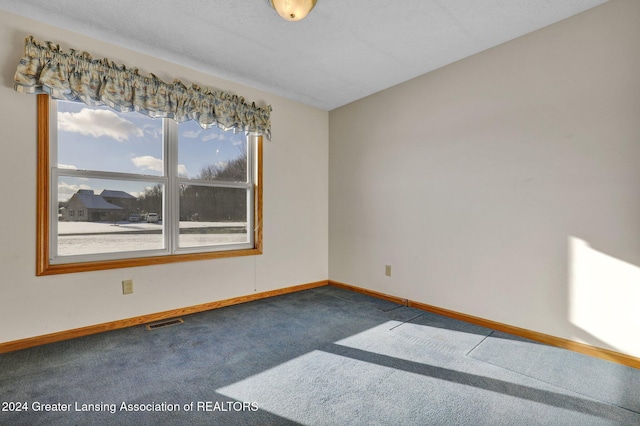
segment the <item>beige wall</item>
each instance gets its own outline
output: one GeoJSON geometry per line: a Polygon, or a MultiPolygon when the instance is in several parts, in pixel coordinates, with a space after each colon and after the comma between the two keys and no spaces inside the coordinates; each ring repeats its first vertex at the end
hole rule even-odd
{"type": "Polygon", "coordinates": [[[640,356],[640,170],[640,28],[640,1],[614,0],[593,10],[328,113],[247,87],[0,11],[0,118],[3,124],[0,163],[4,208],[0,210],[0,265],[4,269],[0,285],[0,343],[44,334],[330,278],[339,281],[598,346],[640,356]],[[13,92],[13,74],[28,34],[110,58],[168,80],[179,79],[240,94],[251,101],[273,105],[273,141],[265,143],[264,255],[258,256],[35,278],[35,98],[13,92]],[[135,294],[122,297],[120,282],[130,277],[135,281],[135,294]],[[384,264],[392,264],[392,277],[384,277],[384,264]]]}
{"type": "Polygon", "coordinates": [[[1,139],[0,176],[3,183],[0,194],[4,206],[0,211],[0,266],[2,270],[0,284],[0,342],[4,342],[238,296],[326,279],[328,275],[328,113],[211,76],[7,13],[0,11],[0,100],[1,139]],[[36,123],[36,97],[13,92],[13,75],[23,51],[24,38],[32,33],[38,40],[53,40],[66,49],[71,47],[90,52],[95,57],[108,57],[119,63],[138,67],[143,74],[154,73],[166,81],[180,80],[236,93],[258,104],[271,104],[273,141],[264,144],[264,255],[257,256],[44,277],[35,277],[36,123]],[[125,296],[121,295],[121,280],[134,279],[135,293],[125,296]]]}
{"type": "Polygon", "coordinates": [[[615,0],[569,19],[330,112],[330,156],[329,273],[330,279],[569,339],[640,356],[640,116],[640,1],[615,0]],[[392,277],[385,277],[385,264],[392,265],[392,277]]]}

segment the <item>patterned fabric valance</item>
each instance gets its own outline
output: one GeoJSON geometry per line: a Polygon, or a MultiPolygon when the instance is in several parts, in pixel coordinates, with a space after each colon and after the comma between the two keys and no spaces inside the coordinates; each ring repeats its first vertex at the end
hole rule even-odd
{"type": "Polygon", "coordinates": [[[15,74],[15,90],[22,93],[46,93],[57,99],[79,100],[89,105],[106,105],[120,112],[137,111],[152,117],[167,117],[180,122],[195,120],[204,128],[215,126],[236,132],[259,133],[271,138],[270,119],[271,106],[257,107],[254,103],[248,105],[242,97],[221,91],[201,88],[193,84],[186,86],[176,79],[171,85],[152,75],[140,76],[137,69],[128,69],[123,65],[118,65],[107,59],[93,59],[88,53],[73,50],[62,52],[60,46],[49,42],[39,43],[30,35],[25,42],[25,56],[21,59],[15,74]]]}

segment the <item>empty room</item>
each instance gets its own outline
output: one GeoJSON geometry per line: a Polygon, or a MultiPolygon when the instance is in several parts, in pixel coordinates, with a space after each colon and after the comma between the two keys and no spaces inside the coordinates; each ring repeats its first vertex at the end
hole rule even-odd
{"type": "Polygon", "coordinates": [[[0,0],[0,88],[2,207],[0,226],[0,424],[27,425],[105,424],[396,425],[640,425],[640,19],[640,0],[401,0],[200,0],[194,1],[0,0]]]}

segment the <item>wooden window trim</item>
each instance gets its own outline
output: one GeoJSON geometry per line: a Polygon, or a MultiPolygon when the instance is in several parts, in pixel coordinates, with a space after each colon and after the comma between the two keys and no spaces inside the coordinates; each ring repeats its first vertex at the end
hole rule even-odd
{"type": "Polygon", "coordinates": [[[263,252],[262,229],[263,216],[262,212],[263,192],[262,183],[263,141],[261,135],[257,141],[256,176],[254,190],[254,248],[234,250],[180,254],[125,259],[57,264],[50,264],[49,234],[50,230],[49,214],[50,190],[49,137],[50,133],[49,112],[49,96],[41,93],[37,98],[37,159],[38,163],[37,170],[36,206],[37,210],[36,237],[36,275],[40,276],[123,268],[222,258],[255,255],[259,255],[263,252]]]}

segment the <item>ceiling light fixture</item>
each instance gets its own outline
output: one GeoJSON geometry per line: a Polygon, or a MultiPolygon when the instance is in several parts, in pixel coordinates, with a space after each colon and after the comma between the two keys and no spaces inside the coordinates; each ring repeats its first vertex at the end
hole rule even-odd
{"type": "Polygon", "coordinates": [[[270,5],[275,9],[282,18],[291,21],[298,21],[304,19],[307,15],[314,7],[316,4],[317,0],[269,0],[270,5]]]}

